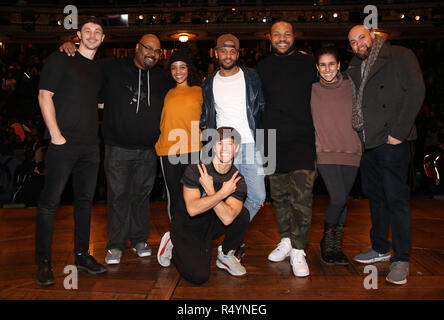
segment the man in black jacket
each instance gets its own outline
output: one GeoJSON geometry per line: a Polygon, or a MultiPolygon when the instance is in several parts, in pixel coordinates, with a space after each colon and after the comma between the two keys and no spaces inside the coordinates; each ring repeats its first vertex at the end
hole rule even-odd
{"type": "MultiPolygon", "coordinates": [[[[136,45],[135,56],[123,59],[107,58],[98,61],[103,73],[102,100],[104,104],[103,123],[102,129],[105,145],[105,155],[104,166],[107,179],[108,197],[108,232],[109,240],[105,260],[107,264],[118,264],[129,239],[131,247],[137,252],[139,257],[151,256],[151,250],[146,242],[150,224],[149,199],[155,180],[157,165],[157,158],[154,146],[160,134],[160,118],[167,87],[166,77],[163,70],[156,65],[161,55],[161,47],[160,40],[154,34],[145,34],[136,45]]],[[[73,48],[71,43],[65,43],[61,48],[70,47],[70,52],[73,48]]]]}
{"type": "Polygon", "coordinates": [[[241,149],[234,162],[239,171],[244,177],[247,184],[247,198],[244,204],[250,215],[250,222],[260,209],[266,197],[262,162],[261,147],[256,142],[256,129],[260,129],[262,112],[264,107],[264,98],[260,78],[255,70],[248,68],[242,68],[237,65],[239,54],[239,41],[233,34],[223,34],[217,40],[215,52],[220,68],[211,76],[207,78],[202,87],[203,95],[203,106],[201,120],[201,127],[212,129],[226,126],[235,128],[241,135],[241,149]]]}
{"type": "Polygon", "coordinates": [[[369,197],[372,222],[370,234],[372,246],[367,252],[358,255],[353,259],[361,263],[370,263],[391,260],[390,272],[386,278],[388,282],[396,284],[406,284],[409,265],[409,251],[411,247],[411,219],[409,203],[409,188],[407,184],[408,165],[410,158],[409,141],[416,139],[415,119],[424,99],[425,88],[420,67],[412,51],[406,48],[392,45],[382,37],[376,35],[361,25],[351,28],[348,36],[349,42],[356,56],[351,60],[348,72],[351,78],[355,99],[353,109],[353,126],[360,134],[365,149],[361,161],[362,190],[369,197]],[[390,260],[390,244],[388,237],[390,226],[392,230],[392,246],[395,254],[390,260]]]}

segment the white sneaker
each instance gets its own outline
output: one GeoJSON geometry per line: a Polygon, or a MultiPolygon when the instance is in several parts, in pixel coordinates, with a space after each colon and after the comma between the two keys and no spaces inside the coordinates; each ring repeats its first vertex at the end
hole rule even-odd
{"type": "Polygon", "coordinates": [[[278,245],[268,256],[268,260],[269,260],[273,262],[278,262],[282,261],[287,257],[289,256],[292,248],[290,238],[282,238],[280,243],[278,245]]]}
{"type": "Polygon", "coordinates": [[[295,276],[300,277],[305,277],[309,275],[309,269],[305,258],[306,254],[305,254],[304,250],[294,249],[292,249],[290,255],[290,264],[292,265],[292,269],[295,276]]]}
{"type": "Polygon", "coordinates": [[[241,276],[246,274],[246,270],[239,261],[234,254],[236,250],[230,250],[227,255],[224,254],[222,250],[222,246],[218,246],[218,256],[216,262],[216,266],[222,269],[226,269],[231,275],[236,276],[241,276]]]}
{"type": "Polygon", "coordinates": [[[157,259],[160,265],[164,267],[169,267],[171,264],[172,253],[173,245],[170,236],[170,232],[166,232],[163,236],[160,243],[159,249],[157,255],[157,259]]]}

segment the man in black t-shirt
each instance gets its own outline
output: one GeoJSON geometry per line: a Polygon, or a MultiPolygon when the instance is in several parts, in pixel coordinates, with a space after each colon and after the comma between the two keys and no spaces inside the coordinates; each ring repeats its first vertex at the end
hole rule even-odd
{"type": "Polygon", "coordinates": [[[309,269],[305,259],[304,249],[308,241],[312,215],[312,191],[315,179],[317,175],[315,164],[315,132],[311,113],[310,100],[312,83],[316,81],[316,69],[313,57],[297,51],[294,44],[295,39],[293,25],[287,21],[281,20],[273,23],[270,33],[270,37],[273,53],[258,64],[257,69],[261,79],[266,102],[262,118],[264,129],[276,129],[276,173],[269,176],[271,195],[276,214],[281,241],[275,250],[269,254],[268,259],[274,262],[282,261],[289,256],[294,275],[300,277],[309,276],[309,269]]]}
{"type": "Polygon", "coordinates": [[[93,274],[106,273],[106,268],[98,263],[88,252],[89,248],[91,208],[95,190],[100,160],[98,132],[98,97],[102,81],[100,69],[93,58],[104,38],[102,22],[94,17],[90,17],[81,24],[80,29],[77,33],[80,41],[80,48],[73,58],[57,52],[53,53],[48,59],[42,71],[39,86],[39,103],[47,129],[46,136],[51,139],[46,156],[46,170],[45,183],[37,209],[36,222],[36,257],[38,265],[37,283],[42,286],[54,285],[54,280],[51,263],[51,250],[55,212],[59,204],[62,193],[72,172],[74,199],[74,220],[75,224],[74,237],[75,264],[79,270],[84,270],[93,274]]]}
{"type": "Polygon", "coordinates": [[[213,149],[214,155],[210,164],[206,166],[202,164],[192,164],[188,166],[181,181],[183,185],[182,193],[176,206],[173,210],[170,232],[165,233],[162,238],[157,256],[159,262],[163,267],[168,267],[172,258],[180,274],[189,281],[198,284],[205,283],[209,279],[212,240],[224,235],[225,237],[222,245],[218,247],[217,267],[224,269],[234,276],[241,276],[246,274],[246,270],[235,255],[235,250],[241,245],[249,224],[249,212],[243,205],[247,190],[245,181],[233,164],[234,157],[239,148],[240,136],[236,130],[230,127],[222,127],[217,130],[219,135],[214,141],[213,149]]]}

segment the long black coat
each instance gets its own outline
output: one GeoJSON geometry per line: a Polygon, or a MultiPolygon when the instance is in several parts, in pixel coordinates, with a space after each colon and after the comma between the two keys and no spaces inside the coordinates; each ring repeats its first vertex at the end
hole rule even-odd
{"type": "MultiPolygon", "coordinates": [[[[376,60],[371,69],[363,94],[362,110],[364,119],[365,139],[365,148],[370,149],[386,143],[389,135],[401,141],[416,139],[416,128],[414,124],[417,115],[422,105],[425,95],[425,88],[421,69],[413,52],[409,49],[399,46],[392,46],[387,40],[383,45],[376,60]]],[[[361,60],[355,56],[351,61],[347,72],[358,89],[361,82],[361,60]]]]}

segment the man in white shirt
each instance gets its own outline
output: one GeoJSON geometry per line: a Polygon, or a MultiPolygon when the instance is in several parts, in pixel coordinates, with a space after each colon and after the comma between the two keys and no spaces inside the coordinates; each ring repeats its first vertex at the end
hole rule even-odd
{"type": "Polygon", "coordinates": [[[263,168],[262,167],[262,157],[256,144],[256,129],[260,129],[261,117],[265,102],[260,79],[255,70],[248,68],[242,68],[237,65],[239,54],[239,41],[233,34],[223,34],[217,40],[215,55],[220,67],[213,75],[207,78],[202,87],[204,100],[201,121],[201,127],[214,129],[224,126],[234,127],[241,135],[241,149],[234,162],[240,173],[244,176],[247,186],[247,198],[244,205],[249,212],[251,221],[261,207],[266,197],[263,168]]]}

